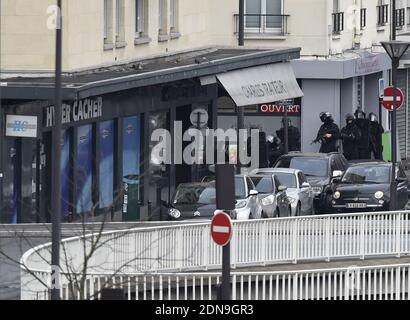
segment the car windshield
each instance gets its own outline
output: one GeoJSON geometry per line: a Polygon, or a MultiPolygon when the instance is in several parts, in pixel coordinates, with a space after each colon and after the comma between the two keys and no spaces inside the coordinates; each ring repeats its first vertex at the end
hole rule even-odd
{"type": "Polygon", "coordinates": [[[369,183],[369,184],[373,183],[377,184],[378,183],[389,183],[390,177],[390,173],[391,169],[387,166],[354,166],[356,167],[351,167],[347,169],[347,170],[342,178],[342,182],[345,183],[364,184],[369,183]]]}
{"type": "Polygon", "coordinates": [[[301,170],[306,176],[313,176],[324,177],[328,176],[328,162],[326,159],[322,159],[305,157],[283,157],[276,165],[277,168],[289,168],[301,170]]]}
{"type": "Polygon", "coordinates": [[[178,188],[176,192],[174,200],[174,204],[185,205],[192,205],[201,204],[199,205],[216,204],[216,192],[214,187],[208,186],[183,186],[178,188]]]}
{"type": "Polygon", "coordinates": [[[263,194],[269,193],[273,193],[273,184],[272,177],[268,176],[270,177],[251,177],[251,179],[253,182],[257,191],[260,193],[265,193],[263,194]]]}
{"type": "Polygon", "coordinates": [[[290,173],[280,173],[276,172],[275,175],[277,177],[281,184],[289,188],[297,188],[297,184],[295,175],[290,173]]]}
{"type": "Polygon", "coordinates": [[[235,195],[236,199],[242,199],[246,198],[246,194],[245,181],[242,177],[236,177],[235,180],[235,195]]]}

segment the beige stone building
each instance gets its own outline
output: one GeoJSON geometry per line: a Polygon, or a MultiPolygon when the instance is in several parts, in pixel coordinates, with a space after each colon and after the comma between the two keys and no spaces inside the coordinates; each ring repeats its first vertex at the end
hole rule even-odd
{"type": "MultiPolygon", "coordinates": [[[[114,64],[156,56],[214,46],[235,46],[237,42],[237,26],[238,0],[95,0],[65,0],[63,4],[64,58],[64,70],[69,71],[114,64]]],[[[387,1],[363,0],[340,0],[336,1],[324,0],[245,0],[245,43],[247,47],[302,47],[302,56],[319,56],[324,57],[355,48],[371,48],[389,37],[390,20],[387,13],[387,1]]],[[[1,70],[6,71],[38,71],[45,72],[53,70],[54,40],[53,20],[55,0],[2,0],[1,5],[1,70]]],[[[407,4],[403,1],[398,1],[398,8],[404,9],[402,29],[407,31],[408,19],[407,4]]]]}

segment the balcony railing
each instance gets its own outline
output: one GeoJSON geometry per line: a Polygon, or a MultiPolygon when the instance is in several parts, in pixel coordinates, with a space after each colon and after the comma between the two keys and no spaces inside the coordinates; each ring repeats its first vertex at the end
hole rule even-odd
{"type": "MultiPolygon", "coordinates": [[[[262,14],[244,14],[245,33],[249,33],[270,34],[283,35],[283,36],[288,34],[288,19],[289,15],[262,14]]],[[[236,28],[235,33],[239,33],[239,14],[234,14],[236,28]]]]}
{"type": "Polygon", "coordinates": [[[397,29],[402,29],[405,25],[405,9],[403,8],[399,9],[397,9],[395,13],[395,24],[397,29]]]}
{"type": "Polygon", "coordinates": [[[366,8],[362,8],[360,11],[360,28],[363,29],[366,27],[367,23],[367,10],[366,8]]]}
{"type": "Polygon", "coordinates": [[[340,34],[340,32],[344,30],[344,13],[342,12],[338,12],[340,13],[334,13],[332,14],[333,26],[333,34],[340,34]]]}
{"type": "Polygon", "coordinates": [[[377,6],[377,25],[379,26],[383,26],[387,24],[388,20],[389,11],[388,8],[388,4],[384,5],[377,6]]]}

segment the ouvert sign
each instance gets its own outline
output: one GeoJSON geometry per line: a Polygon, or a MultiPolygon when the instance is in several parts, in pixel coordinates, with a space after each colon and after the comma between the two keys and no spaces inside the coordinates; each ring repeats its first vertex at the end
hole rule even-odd
{"type": "MultiPolygon", "coordinates": [[[[65,124],[86,120],[96,119],[102,117],[102,105],[103,107],[102,97],[98,97],[94,99],[86,99],[75,101],[71,104],[62,104],[62,123],[65,124]]],[[[51,127],[55,124],[54,117],[55,111],[53,106],[49,106],[46,110],[46,127],[51,127]]]]}

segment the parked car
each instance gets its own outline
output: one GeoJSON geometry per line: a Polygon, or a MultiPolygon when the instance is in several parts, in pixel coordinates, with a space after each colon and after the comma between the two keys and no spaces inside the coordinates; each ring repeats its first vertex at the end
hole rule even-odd
{"type": "MultiPolygon", "coordinates": [[[[348,168],[341,178],[333,179],[335,183],[332,204],[333,212],[341,212],[370,211],[384,211],[389,210],[390,204],[391,163],[381,162],[365,162],[354,164],[348,168]]],[[[400,165],[396,169],[397,193],[397,209],[404,209],[408,201],[408,189],[409,183],[406,174],[400,165]]]]}
{"type": "Polygon", "coordinates": [[[279,180],[280,184],[287,187],[286,193],[291,205],[292,216],[309,215],[314,214],[314,195],[313,188],[311,187],[302,171],[297,169],[273,168],[261,168],[253,171],[254,173],[263,174],[272,174],[279,180]]]}
{"type": "Polygon", "coordinates": [[[316,213],[328,213],[332,211],[331,202],[333,194],[332,183],[332,178],[340,177],[349,166],[349,163],[343,155],[339,153],[331,153],[327,154],[319,153],[304,153],[296,152],[281,156],[274,165],[275,168],[289,168],[301,170],[306,177],[308,183],[312,186],[315,197],[314,200],[314,209],[316,213]]]}
{"type": "MultiPolygon", "coordinates": [[[[180,184],[177,188],[170,204],[162,203],[167,208],[168,216],[168,220],[174,221],[192,219],[204,219],[208,220],[212,219],[216,209],[216,192],[214,180],[209,182],[191,183],[186,183],[180,184]]],[[[236,207],[232,214],[232,218],[240,220],[244,220],[261,217],[262,208],[258,199],[258,193],[249,177],[240,175],[235,177],[235,187],[236,207]]]]}
{"type": "Polygon", "coordinates": [[[250,175],[250,177],[255,186],[255,187],[258,192],[258,197],[261,204],[262,210],[262,217],[265,218],[282,217],[289,216],[291,212],[291,205],[288,198],[286,193],[287,187],[281,184],[278,179],[275,175],[271,174],[272,175],[250,175]]]}

